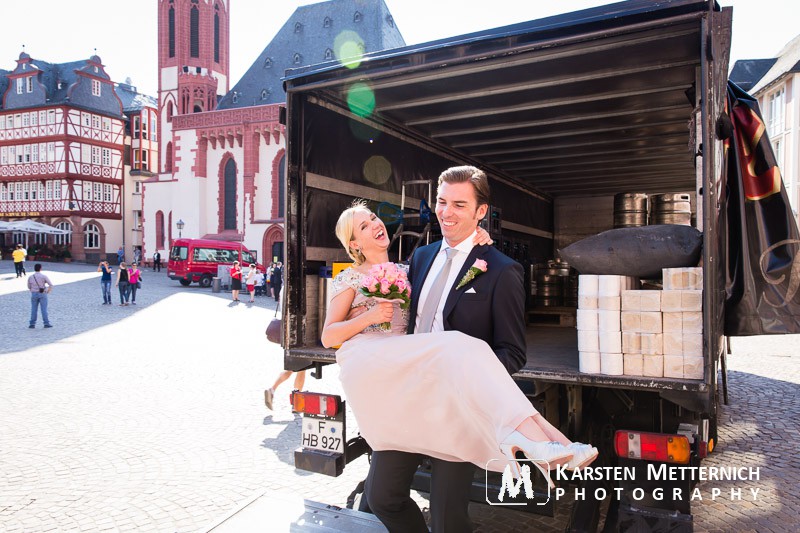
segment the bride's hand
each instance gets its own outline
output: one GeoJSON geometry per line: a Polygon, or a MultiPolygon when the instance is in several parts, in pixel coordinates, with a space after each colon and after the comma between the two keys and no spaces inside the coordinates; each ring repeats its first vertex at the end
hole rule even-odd
{"type": "Polygon", "coordinates": [[[369,321],[369,325],[379,324],[387,322],[391,322],[394,312],[394,304],[390,301],[380,301],[364,313],[369,321]]]}
{"type": "Polygon", "coordinates": [[[483,228],[479,226],[475,237],[473,241],[473,245],[492,245],[494,242],[490,237],[488,232],[483,228]]]}

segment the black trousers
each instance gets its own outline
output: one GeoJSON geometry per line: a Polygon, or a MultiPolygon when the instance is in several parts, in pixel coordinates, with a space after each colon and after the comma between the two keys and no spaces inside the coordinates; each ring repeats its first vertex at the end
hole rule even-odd
{"type": "MultiPolygon", "coordinates": [[[[424,459],[424,455],[395,451],[375,451],[372,455],[372,460],[364,491],[369,508],[381,521],[391,533],[427,533],[428,529],[421,511],[410,495],[410,489],[416,469],[424,459]]],[[[469,496],[475,468],[471,463],[451,462],[431,458],[432,470],[430,499],[431,529],[433,533],[460,533],[472,531],[473,527],[468,512],[469,496]]]]}
{"type": "Polygon", "coordinates": [[[18,277],[22,276],[25,272],[24,267],[24,262],[15,262],[14,264],[15,268],[15,272],[17,276],[18,277]]]}

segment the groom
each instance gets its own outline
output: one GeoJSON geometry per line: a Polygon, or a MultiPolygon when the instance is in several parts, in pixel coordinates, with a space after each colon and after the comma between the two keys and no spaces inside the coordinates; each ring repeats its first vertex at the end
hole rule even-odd
{"type": "MultiPolygon", "coordinates": [[[[448,168],[439,176],[436,211],[444,240],[418,249],[413,256],[409,273],[412,295],[408,333],[448,330],[457,330],[487,342],[509,373],[514,373],[526,363],[523,271],[521,266],[491,246],[472,246],[473,238],[479,222],[487,213],[489,202],[489,185],[485,172],[470,166],[448,168]],[[470,281],[456,288],[477,260],[485,261],[486,270],[470,281]]],[[[428,532],[420,507],[410,498],[410,488],[415,472],[425,456],[399,451],[374,451],[365,490],[370,509],[391,532],[428,532]]],[[[432,469],[430,503],[433,533],[472,531],[472,526],[468,513],[469,495],[475,468],[471,463],[447,461],[431,458],[432,469]]]]}

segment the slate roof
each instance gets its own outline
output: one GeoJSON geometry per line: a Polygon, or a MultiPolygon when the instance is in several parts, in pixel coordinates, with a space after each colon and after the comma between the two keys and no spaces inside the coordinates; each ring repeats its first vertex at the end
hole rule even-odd
{"type": "Polygon", "coordinates": [[[765,88],[788,73],[798,72],[798,64],[800,61],[800,34],[789,42],[779,53],[775,62],[765,75],[756,83],[752,89],[751,93],[756,93],[765,88]]]}
{"type": "Polygon", "coordinates": [[[118,83],[115,88],[116,92],[122,103],[124,113],[128,113],[141,111],[145,107],[149,107],[154,109],[158,109],[157,99],[151,96],[143,94],[138,92],[136,87],[128,83],[118,83]]]}
{"type": "Polygon", "coordinates": [[[740,60],[736,61],[729,75],[729,79],[745,91],[749,92],[752,88],[770,69],[778,59],[773,58],[771,59],[762,59],[740,60]]]}
{"type": "Polygon", "coordinates": [[[282,78],[287,69],[326,62],[326,52],[336,54],[335,39],[344,32],[354,32],[362,40],[364,53],[404,46],[404,41],[384,0],[330,0],[324,2],[298,7],[235,86],[219,101],[218,109],[236,108],[285,102],[285,92],[283,88],[282,78]]]}
{"type": "Polygon", "coordinates": [[[6,70],[0,69],[0,108],[2,108],[2,96],[5,92],[8,86],[9,82],[7,75],[11,72],[6,70]]]}

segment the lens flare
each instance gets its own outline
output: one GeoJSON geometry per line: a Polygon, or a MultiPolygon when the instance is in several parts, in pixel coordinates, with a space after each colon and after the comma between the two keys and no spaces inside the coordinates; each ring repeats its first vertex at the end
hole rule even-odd
{"type": "Polygon", "coordinates": [[[365,179],[371,183],[378,185],[381,185],[387,182],[390,178],[392,174],[392,165],[385,157],[378,155],[373,155],[363,164],[363,174],[365,179]]]}
{"type": "Polygon", "coordinates": [[[337,60],[344,66],[348,68],[356,68],[361,64],[362,58],[365,52],[365,45],[363,39],[355,32],[351,30],[346,30],[337,35],[334,41],[334,53],[337,60]]]}
{"type": "Polygon", "coordinates": [[[347,90],[347,101],[350,111],[356,115],[362,117],[368,117],[373,113],[376,103],[374,92],[368,85],[362,82],[356,82],[347,90]]]}

